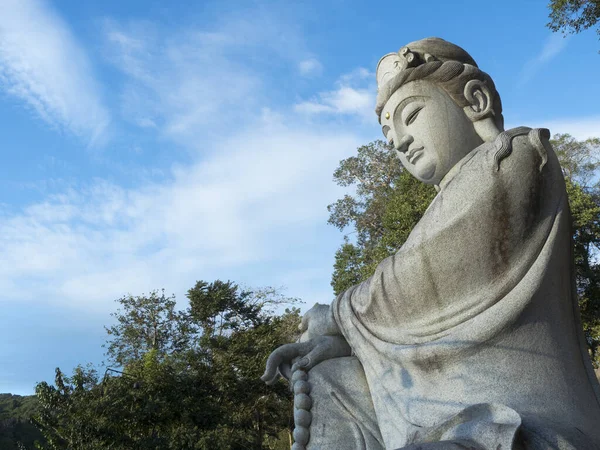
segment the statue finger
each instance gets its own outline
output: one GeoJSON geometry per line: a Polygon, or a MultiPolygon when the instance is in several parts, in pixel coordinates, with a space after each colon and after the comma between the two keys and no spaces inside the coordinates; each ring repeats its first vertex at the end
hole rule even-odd
{"type": "Polygon", "coordinates": [[[272,384],[276,381],[279,374],[278,369],[282,364],[291,361],[294,357],[303,356],[307,350],[304,344],[293,343],[291,344],[286,344],[278,348],[273,352],[271,354],[267,360],[265,374],[260,378],[268,384],[272,384]]]}
{"type": "Polygon", "coordinates": [[[306,371],[308,371],[321,362],[329,358],[325,357],[325,351],[319,346],[318,346],[302,358],[292,365],[291,369],[292,373],[299,369],[306,371]]]}
{"type": "Polygon", "coordinates": [[[347,342],[342,337],[328,337],[325,339],[321,339],[316,346],[314,345],[313,349],[297,362],[293,364],[291,369],[292,373],[297,370],[300,369],[307,371],[311,369],[316,365],[325,360],[345,356],[349,356],[351,353],[351,349],[347,342]]]}
{"type": "Polygon", "coordinates": [[[290,380],[292,374],[291,365],[291,364],[284,362],[284,363],[280,365],[278,369],[280,374],[285,378],[285,379],[290,380]]]}
{"type": "Polygon", "coordinates": [[[315,365],[316,365],[313,361],[313,359],[308,355],[307,355],[292,365],[291,370],[292,374],[293,373],[298,370],[302,370],[307,371],[315,365]]]}
{"type": "Polygon", "coordinates": [[[267,359],[265,371],[261,378],[264,381],[268,384],[272,384],[277,378],[279,374],[278,369],[286,360],[290,360],[294,358],[297,351],[295,348],[295,344],[286,344],[273,351],[267,359]]]}

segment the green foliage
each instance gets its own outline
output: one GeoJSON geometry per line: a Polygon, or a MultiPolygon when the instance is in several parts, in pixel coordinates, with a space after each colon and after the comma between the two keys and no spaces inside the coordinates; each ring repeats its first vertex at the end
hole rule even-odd
{"type": "MultiPolygon", "coordinates": [[[[551,21],[547,25],[552,31],[556,32],[560,31],[564,34],[569,33],[578,33],[595,25],[600,18],[600,0],[551,0],[549,4],[550,12],[549,17],[551,21]]],[[[595,31],[600,35],[600,27],[595,31]]]]}
{"type": "Polygon", "coordinates": [[[31,416],[35,414],[39,411],[39,404],[36,396],[23,396],[8,394],[0,394],[0,448],[4,450],[32,449],[35,442],[43,440],[43,436],[41,434],[30,421],[31,416]]]}
{"type": "Polygon", "coordinates": [[[114,362],[123,362],[121,375],[109,370],[101,380],[93,367],[77,367],[72,377],[67,377],[57,368],[54,387],[45,382],[37,384],[36,394],[42,407],[34,420],[48,441],[41,449],[252,449],[281,448],[280,436],[286,436],[290,425],[291,395],[284,381],[270,389],[260,379],[266,359],[275,348],[294,339],[300,320],[299,309],[287,309],[283,315],[275,315],[273,309],[296,300],[286,298],[275,289],[241,290],[235,283],[218,281],[211,283],[200,281],[188,291],[189,309],[176,311],[174,298],[153,292],[148,296],[127,296],[118,300],[121,307],[115,315],[117,323],[109,328],[108,354],[114,362]]]}
{"type": "Polygon", "coordinates": [[[116,300],[122,306],[116,312],[111,314],[116,320],[116,324],[105,328],[110,337],[106,344],[108,358],[111,363],[120,366],[126,366],[129,362],[139,360],[145,353],[151,350],[156,350],[161,357],[170,353],[186,349],[194,329],[187,316],[184,312],[175,310],[176,302],[174,297],[165,297],[164,290],[160,292],[154,291],[147,296],[136,296],[128,295],[116,300]]]}
{"type": "Polygon", "coordinates": [[[433,187],[418,182],[408,172],[404,171],[396,157],[394,148],[383,141],[379,140],[358,148],[358,155],[342,160],[334,173],[334,179],[339,186],[355,186],[355,196],[347,195],[327,207],[330,214],[328,222],[341,230],[349,226],[353,226],[356,239],[354,244],[347,237],[335,256],[334,270],[331,283],[336,295],[371,276],[379,262],[399,249],[434,197],[436,192],[433,187]]]}
{"type": "Polygon", "coordinates": [[[574,256],[577,291],[584,330],[594,365],[600,368],[600,264],[598,260],[598,252],[600,248],[600,185],[598,177],[600,146],[600,139],[596,138],[579,141],[567,134],[558,134],[553,137],[552,144],[556,151],[563,168],[573,223],[574,256]]]}
{"type": "Polygon", "coordinates": [[[210,284],[204,281],[198,281],[194,287],[188,291],[187,295],[190,305],[189,314],[194,323],[202,328],[206,337],[222,336],[233,331],[237,331],[260,325],[269,319],[277,307],[296,301],[296,299],[285,298],[278,290],[270,287],[256,290],[243,290],[231,281],[225,282],[218,280],[210,284]]]}
{"type": "MultiPolygon", "coordinates": [[[[393,254],[400,248],[435,196],[433,188],[418,182],[408,173],[402,169],[395,156],[393,148],[382,141],[375,141],[358,149],[358,155],[341,161],[334,174],[334,179],[340,186],[355,186],[355,195],[347,195],[328,207],[330,214],[329,222],[341,230],[352,226],[356,239],[354,243],[346,236],[343,243],[336,253],[331,284],[336,295],[371,276],[379,263],[385,258],[393,254]]],[[[600,244],[600,186],[598,178],[600,139],[596,138],[579,141],[566,133],[553,136],[552,144],[559,158],[565,177],[572,216],[576,277],[576,281],[584,330],[594,364],[600,367],[600,265],[598,259],[600,244]]]]}
{"type": "Polygon", "coordinates": [[[597,172],[600,167],[599,157],[600,151],[600,138],[590,138],[580,142],[569,134],[557,134],[552,137],[551,143],[556,152],[562,167],[565,178],[571,179],[578,185],[587,190],[598,188],[597,172]]]}
{"type": "Polygon", "coordinates": [[[341,247],[337,250],[335,256],[334,269],[331,282],[335,296],[339,295],[352,286],[358,284],[366,278],[362,275],[363,262],[361,249],[356,245],[350,242],[347,236],[344,236],[344,242],[341,247]]]}

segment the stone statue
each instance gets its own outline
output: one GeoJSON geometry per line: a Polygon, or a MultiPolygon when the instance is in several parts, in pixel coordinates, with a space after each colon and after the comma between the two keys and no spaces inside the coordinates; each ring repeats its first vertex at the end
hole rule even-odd
{"type": "Polygon", "coordinates": [[[501,101],[492,80],[462,48],[438,38],[426,38],[382,58],[377,69],[378,94],[376,111],[386,138],[392,143],[403,166],[420,181],[437,186],[438,194],[399,252],[381,262],[371,278],[339,295],[330,306],[316,305],[303,316],[301,340],[278,348],[269,358],[263,380],[273,383],[279,374],[293,381],[296,398],[296,449],[528,449],[600,449],[600,390],[586,348],[580,322],[575,289],[569,210],[561,167],[549,142],[549,130],[520,127],[504,131],[501,101]]]}

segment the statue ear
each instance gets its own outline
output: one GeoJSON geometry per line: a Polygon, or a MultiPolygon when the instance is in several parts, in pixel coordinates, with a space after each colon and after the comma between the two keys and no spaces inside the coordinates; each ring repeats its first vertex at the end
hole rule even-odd
{"type": "Polygon", "coordinates": [[[464,90],[464,97],[470,104],[462,109],[471,121],[475,122],[494,115],[492,93],[484,81],[475,79],[466,83],[464,90]]]}

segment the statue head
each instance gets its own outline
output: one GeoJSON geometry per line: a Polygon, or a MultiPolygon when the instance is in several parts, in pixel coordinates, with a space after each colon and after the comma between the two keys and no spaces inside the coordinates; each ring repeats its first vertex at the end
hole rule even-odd
{"type": "Polygon", "coordinates": [[[437,185],[453,166],[472,150],[483,143],[494,139],[503,129],[502,107],[499,95],[491,78],[478,68],[472,57],[462,48],[438,38],[426,38],[409,44],[396,53],[390,53],[381,59],[377,68],[378,95],[376,111],[385,136],[393,144],[404,167],[421,182],[437,185]]]}

